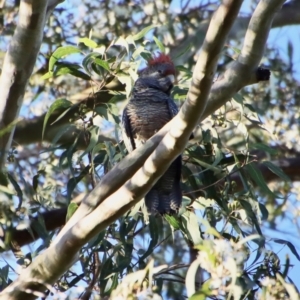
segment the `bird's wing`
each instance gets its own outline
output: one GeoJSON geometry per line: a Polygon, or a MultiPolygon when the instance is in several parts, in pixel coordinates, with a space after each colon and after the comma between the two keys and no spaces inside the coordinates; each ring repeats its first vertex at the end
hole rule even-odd
{"type": "Polygon", "coordinates": [[[177,115],[178,111],[179,111],[177,106],[173,100],[174,99],[168,98],[167,103],[171,118],[175,117],[177,115]]]}
{"type": "Polygon", "coordinates": [[[136,148],[133,136],[132,127],[131,129],[130,119],[127,110],[127,108],[125,108],[123,112],[122,121],[122,134],[125,146],[129,153],[130,152],[131,152],[136,148]]]}

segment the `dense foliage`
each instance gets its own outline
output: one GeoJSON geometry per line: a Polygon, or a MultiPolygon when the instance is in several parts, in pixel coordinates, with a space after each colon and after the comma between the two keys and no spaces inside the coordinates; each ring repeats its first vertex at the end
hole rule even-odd
{"type": "MultiPolygon", "coordinates": [[[[65,294],[72,299],[76,296],[99,298],[107,296],[116,297],[162,297],[166,299],[183,299],[197,291],[190,299],[298,299],[296,278],[290,277],[291,261],[300,260],[300,256],[291,240],[275,233],[283,229],[280,224],[297,224],[299,187],[295,170],[280,168],[280,160],[294,160],[296,167],[299,154],[299,83],[293,63],[293,43],[288,43],[288,60],[277,49],[267,45],[263,63],[272,73],[271,82],[262,82],[245,88],[234,96],[232,100],[208,117],[194,131],[195,138],[189,142],[183,154],[182,186],[184,193],[182,208],[177,216],[148,216],[142,201],[86,244],[81,250],[79,262],[63,275],[48,292],[58,298],[65,294]],[[281,245],[290,254],[286,258],[279,255],[275,245],[281,245]],[[273,235],[267,234],[268,227],[274,231],[273,235]]],[[[84,196],[127,154],[120,135],[120,115],[140,69],[151,54],[159,52],[171,53],[178,72],[178,81],[171,94],[180,107],[185,99],[190,84],[193,67],[207,27],[206,22],[220,1],[179,2],[159,1],[78,1],[73,0],[58,7],[50,17],[35,70],[30,80],[21,112],[23,119],[18,121],[13,146],[9,154],[5,172],[1,174],[0,230],[6,233],[1,245],[3,252],[0,274],[1,290],[10,284],[20,269],[25,268],[42,251],[49,246],[57,231],[55,222],[62,216],[46,219],[47,213],[54,211],[70,218],[84,196]],[[29,238],[39,236],[40,240],[29,246],[16,238],[30,222],[29,238]]],[[[1,52],[5,50],[17,18],[17,3],[7,1],[1,10],[2,34],[1,52]]],[[[239,53],[241,46],[240,29],[235,29],[222,53],[218,68],[218,77],[239,53]]],[[[257,1],[252,1],[253,9],[257,1]]]]}

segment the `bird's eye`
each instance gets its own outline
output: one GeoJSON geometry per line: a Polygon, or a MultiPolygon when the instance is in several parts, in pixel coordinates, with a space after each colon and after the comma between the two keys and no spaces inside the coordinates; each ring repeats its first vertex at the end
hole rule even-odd
{"type": "Polygon", "coordinates": [[[161,71],[160,69],[156,71],[160,74],[164,73],[162,71],[162,70],[161,71]]]}

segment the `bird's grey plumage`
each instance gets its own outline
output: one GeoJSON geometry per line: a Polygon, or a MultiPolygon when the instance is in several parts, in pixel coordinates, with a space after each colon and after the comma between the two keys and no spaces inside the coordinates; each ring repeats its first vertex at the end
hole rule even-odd
{"type": "MultiPolygon", "coordinates": [[[[158,74],[153,75],[153,71],[146,67],[139,75],[139,77],[135,84],[133,92],[129,102],[123,112],[122,123],[123,139],[126,147],[129,152],[142,145],[158,131],[178,113],[178,108],[170,96],[170,92],[173,85],[169,78],[166,76],[158,74]]],[[[170,166],[145,197],[145,202],[147,207],[150,212],[169,213],[177,212],[181,204],[182,195],[180,186],[181,170],[181,156],[179,156],[170,166]]],[[[162,65],[161,70],[164,66],[167,70],[168,66],[162,65]]]]}

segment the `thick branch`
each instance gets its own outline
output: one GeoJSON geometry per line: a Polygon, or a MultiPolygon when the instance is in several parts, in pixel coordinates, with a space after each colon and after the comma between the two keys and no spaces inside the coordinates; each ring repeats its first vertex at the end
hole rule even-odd
{"type": "Polygon", "coordinates": [[[218,108],[226,103],[233,95],[243,87],[249,84],[257,82],[259,78],[257,75],[258,70],[257,67],[260,62],[267,39],[268,34],[272,23],[272,17],[280,7],[284,1],[282,0],[270,1],[266,0],[260,2],[252,17],[247,30],[243,47],[241,53],[238,58],[226,71],[222,79],[217,81],[213,86],[209,101],[203,116],[204,118],[208,116],[218,109],[218,108]]]}
{"type": "MultiPolygon", "coordinates": [[[[85,91],[78,96],[76,95],[69,99],[74,105],[60,120],[51,125],[63,112],[60,110],[54,111],[52,115],[49,117],[48,124],[45,131],[44,138],[45,141],[51,142],[58,132],[63,128],[69,127],[66,133],[59,139],[58,143],[69,145],[73,143],[79,133],[79,137],[77,145],[79,149],[86,149],[86,139],[82,130],[74,125],[75,126],[70,126],[69,120],[75,118],[74,115],[80,113],[80,104],[85,104],[91,111],[94,107],[103,105],[106,109],[105,103],[106,105],[113,96],[109,90],[122,91],[125,87],[116,79],[110,82],[101,90],[93,94],[92,88],[85,91]]],[[[44,120],[46,114],[42,115],[29,120],[22,120],[17,124],[13,139],[16,144],[28,144],[43,140],[42,139],[42,132],[44,120]],[[30,135],[27,133],[30,132],[30,135]]],[[[99,141],[112,140],[104,135],[99,135],[99,141]]]]}
{"type": "Polygon", "coordinates": [[[12,124],[18,116],[21,107],[26,86],[33,69],[40,47],[42,41],[47,5],[47,0],[24,0],[20,2],[19,21],[5,58],[0,80],[0,130],[6,129],[11,126],[8,131],[0,137],[0,147],[1,151],[0,160],[0,168],[3,168],[7,153],[10,147],[14,128],[12,124]]]}
{"type": "MultiPolygon", "coordinates": [[[[183,39],[180,43],[181,44],[171,49],[171,54],[174,58],[180,56],[176,62],[178,65],[183,64],[195,54],[192,52],[187,52],[183,55],[179,56],[179,54],[184,52],[188,45],[192,45],[196,49],[200,48],[204,40],[205,34],[209,25],[209,20],[200,23],[198,27],[195,32],[191,35],[183,39]]],[[[272,28],[281,27],[291,25],[300,25],[300,3],[298,0],[294,0],[287,3],[283,5],[282,9],[277,12],[275,16],[272,24],[272,28]]],[[[236,39],[242,39],[244,36],[245,30],[249,24],[251,17],[244,17],[240,16],[242,17],[237,18],[233,26],[230,31],[229,38],[236,39]]]]}

